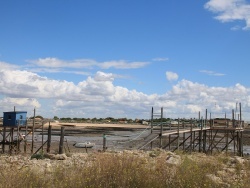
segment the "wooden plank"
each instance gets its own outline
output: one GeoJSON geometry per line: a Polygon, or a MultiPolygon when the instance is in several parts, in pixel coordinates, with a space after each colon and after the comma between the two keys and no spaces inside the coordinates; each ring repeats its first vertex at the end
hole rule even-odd
{"type": "Polygon", "coordinates": [[[63,154],[63,150],[64,138],[65,131],[65,127],[61,127],[61,132],[60,139],[59,150],[59,154],[63,154]]]}

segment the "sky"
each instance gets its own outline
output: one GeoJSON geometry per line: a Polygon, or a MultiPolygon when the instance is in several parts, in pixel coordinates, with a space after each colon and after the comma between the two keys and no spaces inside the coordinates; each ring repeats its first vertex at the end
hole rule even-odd
{"type": "Polygon", "coordinates": [[[20,1],[12,0],[0,0],[0,113],[13,110],[14,106],[17,111],[27,111],[28,116],[32,116],[35,108],[37,115],[49,118],[57,117],[100,118],[112,117],[133,119],[137,118],[150,119],[152,106],[157,113],[163,107],[165,118],[198,118],[198,112],[204,118],[206,109],[212,118],[223,117],[232,117],[232,109],[239,115],[239,102],[242,108],[242,119],[250,121],[250,84],[249,80],[250,64],[250,0],[203,0],[199,1],[153,0],[76,0],[72,1],[60,0],[24,0],[20,1]]]}

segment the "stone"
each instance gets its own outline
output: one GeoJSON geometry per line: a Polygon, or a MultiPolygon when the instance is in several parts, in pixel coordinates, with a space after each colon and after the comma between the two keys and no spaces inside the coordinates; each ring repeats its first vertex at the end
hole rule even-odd
{"type": "Polygon", "coordinates": [[[181,163],[181,157],[177,155],[168,155],[166,159],[166,162],[169,164],[176,165],[180,165],[181,163]]]}

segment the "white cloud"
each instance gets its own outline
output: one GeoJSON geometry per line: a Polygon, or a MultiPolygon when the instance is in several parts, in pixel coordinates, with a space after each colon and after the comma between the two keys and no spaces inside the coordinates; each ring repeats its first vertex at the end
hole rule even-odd
{"type": "Polygon", "coordinates": [[[192,118],[198,117],[198,111],[204,114],[205,109],[212,113],[212,117],[224,117],[225,112],[230,115],[232,110],[235,106],[235,102],[242,102],[243,119],[249,117],[250,113],[250,89],[240,84],[237,84],[231,87],[210,87],[206,85],[186,80],[182,80],[173,86],[171,90],[162,95],[156,94],[149,95],[135,90],[129,90],[128,88],[114,85],[115,77],[112,73],[107,73],[99,71],[93,76],[89,76],[87,79],[76,84],[66,81],[52,80],[27,71],[9,70],[0,71],[0,100],[1,110],[5,110],[9,111],[14,106],[18,106],[18,110],[28,110],[30,112],[35,106],[40,115],[47,117],[52,117],[56,115],[60,117],[106,117],[110,116],[114,117],[145,118],[150,118],[150,112],[152,105],[156,111],[163,107],[165,116],[175,118],[181,117],[192,118]]]}
{"type": "Polygon", "coordinates": [[[154,61],[169,61],[169,58],[161,57],[152,59],[154,61]]]}
{"type": "Polygon", "coordinates": [[[230,22],[238,20],[243,21],[245,21],[245,26],[243,29],[249,30],[250,28],[250,3],[244,0],[209,0],[204,6],[207,10],[211,11],[217,14],[218,15],[214,18],[222,22],[230,22]]]}
{"type": "Polygon", "coordinates": [[[241,29],[242,28],[238,25],[234,26],[230,28],[232,31],[236,31],[241,29]]]}
{"type": "Polygon", "coordinates": [[[97,81],[113,81],[114,79],[114,77],[112,73],[106,73],[98,71],[96,74],[94,79],[97,81]]]}
{"type": "Polygon", "coordinates": [[[97,63],[96,61],[89,59],[82,59],[78,60],[66,61],[55,58],[47,57],[49,58],[40,58],[36,60],[27,60],[27,62],[29,62],[37,66],[41,67],[58,68],[91,68],[91,67],[96,65],[97,63]]]}
{"type": "Polygon", "coordinates": [[[0,110],[5,111],[10,111],[14,109],[14,105],[16,109],[18,111],[23,110],[30,111],[35,108],[40,108],[41,106],[41,105],[37,99],[31,98],[13,98],[7,97],[0,100],[0,105],[2,109],[0,110]]]}
{"type": "Polygon", "coordinates": [[[179,79],[178,78],[178,74],[176,73],[167,71],[166,74],[166,76],[167,80],[171,81],[179,79]]]}
{"type": "Polygon", "coordinates": [[[132,69],[141,68],[149,64],[148,62],[130,62],[130,63],[126,61],[122,60],[118,61],[112,61],[100,63],[97,65],[101,68],[106,69],[112,68],[119,69],[132,69]]]}
{"type": "Polygon", "coordinates": [[[201,73],[203,73],[207,74],[211,76],[225,76],[225,74],[221,73],[213,72],[215,71],[205,70],[200,70],[201,73]]]}
{"type": "MultiPolygon", "coordinates": [[[[94,60],[90,59],[80,59],[68,61],[62,60],[56,58],[52,58],[48,57],[49,58],[40,58],[36,60],[29,60],[27,61],[33,64],[29,66],[36,66],[46,68],[56,68],[58,69],[54,69],[58,71],[60,70],[59,68],[70,68],[77,69],[81,68],[90,69],[97,67],[97,68],[106,69],[114,68],[117,69],[134,69],[141,68],[149,64],[149,62],[130,62],[123,60],[114,61],[98,62],[94,60]]],[[[47,69],[42,69],[45,70],[47,69]]]]}
{"type": "Polygon", "coordinates": [[[15,65],[3,62],[0,61],[0,70],[6,70],[7,68],[7,70],[11,69],[15,69],[20,68],[16,65],[15,65]]]}

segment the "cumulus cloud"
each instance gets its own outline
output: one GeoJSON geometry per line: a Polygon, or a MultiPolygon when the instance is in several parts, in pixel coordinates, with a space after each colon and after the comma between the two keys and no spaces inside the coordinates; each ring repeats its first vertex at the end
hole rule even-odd
{"type": "Polygon", "coordinates": [[[250,29],[250,3],[244,0],[209,0],[204,6],[206,9],[218,15],[214,18],[222,22],[230,22],[238,20],[243,21],[245,21],[245,27],[243,27],[243,29],[248,30],[250,29]]]}
{"type": "Polygon", "coordinates": [[[178,74],[176,73],[167,71],[166,74],[166,76],[167,80],[172,81],[179,79],[178,78],[178,74]]]}
{"type": "Polygon", "coordinates": [[[31,98],[13,98],[7,97],[0,100],[0,105],[2,109],[0,110],[5,111],[11,111],[15,105],[16,109],[17,110],[23,110],[30,111],[35,108],[40,108],[41,106],[41,105],[37,99],[31,98]]]}
{"type": "MultiPolygon", "coordinates": [[[[145,118],[150,118],[150,111],[152,106],[159,110],[163,106],[165,116],[173,118],[181,117],[192,118],[197,117],[199,111],[204,112],[206,108],[211,113],[213,117],[224,117],[225,112],[231,115],[231,110],[235,108],[235,102],[242,102],[243,119],[250,116],[250,89],[240,84],[237,84],[231,87],[210,87],[206,85],[184,79],[173,85],[171,89],[162,95],[156,94],[149,95],[145,93],[119,86],[114,85],[115,75],[111,73],[107,73],[99,71],[93,76],[89,76],[84,80],[76,84],[74,83],[62,80],[55,80],[40,76],[40,75],[26,71],[14,70],[0,70],[0,100],[1,110],[9,110],[16,106],[21,110],[29,109],[30,112],[35,106],[41,115],[47,117],[52,117],[56,115],[59,117],[106,117],[110,116],[114,117],[145,118]]],[[[169,76],[173,79],[177,76],[169,76]]]]}

